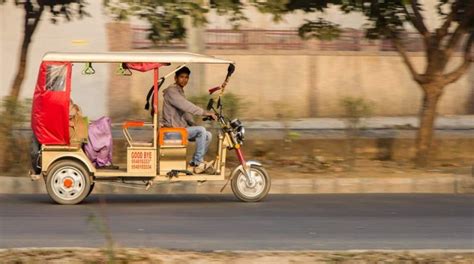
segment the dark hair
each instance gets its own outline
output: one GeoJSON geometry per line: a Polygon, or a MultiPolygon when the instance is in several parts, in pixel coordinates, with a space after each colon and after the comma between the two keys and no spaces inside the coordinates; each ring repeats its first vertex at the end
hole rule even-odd
{"type": "Polygon", "coordinates": [[[185,74],[190,75],[191,73],[190,69],[189,68],[185,66],[185,67],[180,68],[179,70],[175,72],[175,77],[177,77],[182,74],[185,74]]]}

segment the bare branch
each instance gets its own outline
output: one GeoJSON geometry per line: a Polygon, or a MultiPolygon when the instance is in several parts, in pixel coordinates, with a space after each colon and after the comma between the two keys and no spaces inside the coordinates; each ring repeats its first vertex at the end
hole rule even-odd
{"type": "Polygon", "coordinates": [[[447,44],[445,49],[445,53],[448,59],[450,57],[458,44],[463,35],[466,33],[466,30],[462,24],[459,24],[449,40],[447,44]]]}
{"type": "Polygon", "coordinates": [[[471,32],[469,37],[466,43],[465,49],[464,52],[464,59],[469,61],[472,62],[473,60],[473,58],[471,56],[471,50],[473,45],[474,39],[474,28],[471,32]]]}
{"type": "Polygon", "coordinates": [[[455,82],[468,70],[470,65],[470,61],[464,61],[457,69],[450,73],[444,75],[443,82],[444,86],[445,85],[455,82]]]}
{"type": "Polygon", "coordinates": [[[402,58],[404,62],[407,66],[414,80],[419,83],[422,83],[423,81],[422,77],[416,71],[408,55],[404,46],[397,37],[392,37],[391,39],[395,47],[402,57],[402,58]]]}
{"type": "Polygon", "coordinates": [[[414,13],[410,13],[404,4],[403,5],[405,12],[413,25],[417,30],[425,39],[429,39],[430,35],[430,33],[426,27],[423,21],[423,17],[419,11],[417,4],[417,0],[411,0],[411,8],[413,12],[414,13]]]}
{"type": "Polygon", "coordinates": [[[439,41],[440,40],[446,36],[453,20],[454,16],[454,10],[452,10],[450,14],[447,16],[445,21],[441,27],[436,30],[436,34],[439,41]]]}
{"type": "Polygon", "coordinates": [[[459,24],[449,40],[445,48],[445,53],[448,59],[450,57],[458,44],[460,40],[466,32],[474,16],[474,5],[472,2],[471,5],[467,9],[466,15],[465,13],[464,18],[459,24]]]}
{"type": "Polygon", "coordinates": [[[452,83],[456,81],[469,69],[470,65],[474,60],[471,55],[471,50],[473,45],[474,37],[474,31],[472,32],[471,32],[466,44],[464,51],[464,59],[462,64],[456,69],[450,73],[444,75],[443,81],[446,85],[452,83]]]}

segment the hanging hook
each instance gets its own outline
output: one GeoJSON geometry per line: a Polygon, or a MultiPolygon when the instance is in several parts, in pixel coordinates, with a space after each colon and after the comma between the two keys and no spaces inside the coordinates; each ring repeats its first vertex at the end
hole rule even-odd
{"type": "Polygon", "coordinates": [[[124,76],[131,76],[132,74],[132,73],[129,68],[124,64],[126,63],[120,63],[119,66],[116,71],[116,74],[124,76]]]}
{"type": "Polygon", "coordinates": [[[86,62],[83,70],[82,73],[84,75],[91,75],[95,73],[95,71],[92,66],[92,63],[91,62],[87,62],[87,64],[86,62]]]}

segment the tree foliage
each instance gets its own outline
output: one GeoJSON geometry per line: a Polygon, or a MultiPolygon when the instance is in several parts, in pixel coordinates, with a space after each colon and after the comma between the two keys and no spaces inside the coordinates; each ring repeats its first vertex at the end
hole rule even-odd
{"type": "MultiPolygon", "coordinates": [[[[252,2],[261,12],[272,14],[275,21],[280,21],[283,15],[298,11],[309,13],[318,11],[322,12],[330,6],[337,6],[343,13],[360,12],[368,19],[365,28],[367,38],[386,38],[391,39],[409,67],[414,79],[419,83],[427,83],[432,81],[424,75],[431,75],[445,69],[447,63],[464,38],[465,61],[459,71],[463,72],[471,60],[470,54],[474,29],[474,1],[466,0],[442,0],[434,1],[439,18],[443,22],[440,27],[430,31],[426,25],[422,13],[426,7],[416,0],[355,0],[315,1],[287,0],[267,1],[252,0],[252,2]],[[407,57],[402,37],[412,28],[416,29],[423,39],[429,64],[438,64],[431,67],[423,75],[416,72],[407,57]],[[470,36],[465,37],[466,33],[470,36]]],[[[307,21],[299,28],[301,36],[307,38],[323,38],[335,30],[337,35],[337,26],[321,18],[315,18],[315,20],[307,21]],[[326,34],[318,34],[318,32],[326,32],[326,34]]],[[[454,82],[460,77],[454,73],[445,75],[445,85],[454,82]]]]}
{"type": "Polygon", "coordinates": [[[229,21],[235,28],[239,27],[242,21],[248,21],[248,19],[245,15],[244,12],[245,6],[238,0],[211,0],[210,3],[210,7],[216,10],[217,14],[227,16],[229,21]]]}
{"type": "Polygon", "coordinates": [[[188,16],[192,18],[193,26],[199,26],[204,24],[208,21],[205,16],[208,10],[196,1],[151,0],[143,0],[139,1],[133,0],[105,0],[104,5],[111,16],[116,20],[120,21],[129,19],[131,17],[135,17],[147,21],[151,26],[149,29],[149,37],[151,41],[158,42],[162,41],[166,42],[175,39],[183,39],[186,33],[184,17],[188,16]]]}
{"type": "Polygon", "coordinates": [[[187,17],[191,19],[194,26],[202,26],[208,23],[206,16],[212,8],[220,15],[227,16],[229,21],[233,26],[238,27],[241,21],[247,20],[247,17],[243,14],[244,5],[237,0],[212,0],[208,2],[203,0],[178,0],[180,1],[169,0],[104,0],[104,5],[107,11],[112,18],[118,21],[128,20],[131,17],[135,17],[147,22],[150,24],[149,33],[149,39],[156,43],[163,42],[167,42],[178,39],[184,39],[186,36],[186,29],[185,20],[187,17]]]}
{"type": "MultiPolygon", "coordinates": [[[[321,13],[323,12],[332,5],[337,4],[341,4],[341,1],[335,0],[319,0],[315,1],[293,0],[286,0],[266,1],[252,0],[251,4],[255,6],[260,12],[270,14],[272,15],[275,22],[279,22],[283,20],[284,15],[299,11],[306,13],[321,13]]],[[[308,39],[315,38],[323,40],[330,40],[338,38],[341,32],[339,25],[319,17],[312,19],[313,20],[308,19],[299,27],[298,32],[303,39],[308,39]]]]}

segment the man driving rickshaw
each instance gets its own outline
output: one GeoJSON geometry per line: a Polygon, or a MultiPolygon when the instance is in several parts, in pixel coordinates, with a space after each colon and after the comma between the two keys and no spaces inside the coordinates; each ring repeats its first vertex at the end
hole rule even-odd
{"type": "Polygon", "coordinates": [[[188,82],[191,72],[188,67],[181,67],[175,74],[175,83],[171,85],[163,91],[163,112],[162,123],[164,127],[182,127],[186,128],[188,136],[188,140],[196,142],[196,150],[189,164],[193,169],[194,173],[201,174],[208,170],[212,170],[214,161],[206,162],[204,158],[212,139],[212,134],[202,126],[196,126],[194,121],[192,115],[204,116],[208,116],[215,120],[217,119],[216,115],[197,106],[185,98],[184,89],[188,82]]]}

